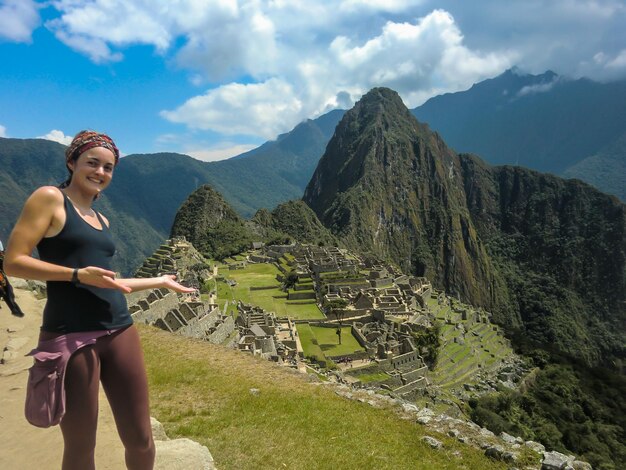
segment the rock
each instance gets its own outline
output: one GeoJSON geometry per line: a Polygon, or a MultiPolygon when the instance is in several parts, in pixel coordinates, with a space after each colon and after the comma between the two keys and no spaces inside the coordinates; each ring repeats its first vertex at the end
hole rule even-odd
{"type": "Polygon", "coordinates": [[[540,454],[544,452],[545,451],[545,447],[540,443],[533,441],[527,441],[526,440],[525,445],[532,450],[540,454]]]}
{"type": "Polygon", "coordinates": [[[421,416],[417,418],[417,421],[419,424],[426,425],[432,420],[432,417],[426,416],[421,416]]]}
{"type": "Polygon", "coordinates": [[[491,431],[485,428],[481,428],[479,432],[481,436],[488,437],[495,437],[495,434],[491,431]]]}
{"type": "Polygon", "coordinates": [[[38,299],[42,299],[47,297],[47,287],[46,283],[41,281],[35,280],[28,280],[27,283],[29,289],[33,291],[38,299]]]}
{"type": "Polygon", "coordinates": [[[491,458],[498,459],[496,460],[501,460],[504,452],[504,449],[500,446],[496,446],[492,445],[488,447],[487,447],[485,451],[485,455],[491,458]]]}
{"type": "Polygon", "coordinates": [[[561,453],[554,451],[549,452],[543,452],[543,460],[541,470],[564,470],[566,466],[572,464],[574,460],[574,456],[567,456],[561,453]]]}
{"type": "Polygon", "coordinates": [[[418,417],[433,417],[435,413],[430,409],[428,408],[422,408],[422,409],[418,411],[418,417]]]}
{"type": "Polygon", "coordinates": [[[507,451],[502,453],[501,458],[504,461],[508,463],[516,463],[519,459],[519,454],[518,454],[514,452],[507,451]]]}
{"type": "Polygon", "coordinates": [[[2,355],[0,359],[0,364],[6,364],[13,361],[17,356],[17,352],[5,349],[2,353],[2,355]]]}
{"type": "Polygon", "coordinates": [[[153,438],[156,442],[157,440],[161,441],[164,441],[169,439],[166,434],[162,424],[159,421],[152,417],[150,417],[153,438]]]}
{"type": "Polygon", "coordinates": [[[513,436],[512,436],[505,432],[501,432],[500,436],[499,437],[506,442],[510,444],[512,444],[516,442],[516,438],[513,436]]]}
{"type": "Polygon", "coordinates": [[[186,438],[163,441],[155,441],[156,449],[155,470],[187,470],[191,469],[198,470],[214,470],[215,466],[211,455],[207,447],[203,446],[196,442],[186,438]]]}
{"type": "Polygon", "coordinates": [[[260,394],[260,390],[256,388],[251,388],[249,391],[251,395],[258,396],[260,394]]]}
{"type": "Polygon", "coordinates": [[[341,390],[337,390],[335,393],[338,395],[348,399],[354,399],[354,395],[352,393],[343,391],[341,390]]]}
{"type": "Polygon", "coordinates": [[[9,281],[14,289],[29,290],[30,290],[30,288],[27,281],[23,279],[19,278],[9,277],[9,281]]]}
{"type": "Polygon", "coordinates": [[[424,441],[428,444],[433,448],[439,449],[442,448],[443,444],[438,440],[430,436],[425,436],[421,438],[424,441]]]}
{"type": "Polygon", "coordinates": [[[592,470],[592,465],[586,462],[582,461],[575,460],[572,464],[571,466],[576,470],[592,470]]]}
{"type": "Polygon", "coordinates": [[[449,436],[457,438],[460,434],[460,432],[456,429],[450,429],[448,432],[448,434],[449,436]]]}
{"type": "Polygon", "coordinates": [[[412,404],[404,403],[403,402],[402,407],[405,412],[418,412],[419,410],[417,406],[412,404]]]}

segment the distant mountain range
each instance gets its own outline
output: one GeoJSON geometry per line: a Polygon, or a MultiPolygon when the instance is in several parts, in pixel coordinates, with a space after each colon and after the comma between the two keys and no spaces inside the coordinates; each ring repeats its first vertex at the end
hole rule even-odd
{"type": "MultiPolygon", "coordinates": [[[[117,240],[118,255],[115,264],[117,270],[129,275],[170,233],[176,212],[191,192],[207,183],[220,192],[241,216],[250,217],[261,207],[273,208],[282,202],[292,199],[299,199],[343,112],[335,110],[317,119],[303,122],[290,132],[247,153],[228,160],[216,162],[202,162],[185,155],[170,153],[128,155],[120,160],[111,185],[97,203],[97,208],[111,218],[113,232],[117,240]]],[[[0,164],[4,170],[0,174],[0,239],[6,240],[25,200],[36,187],[47,184],[56,185],[65,180],[67,173],[64,164],[64,145],[41,139],[16,139],[0,138],[0,164]]]]}
{"type": "Polygon", "coordinates": [[[427,123],[431,128],[441,134],[445,141],[458,152],[475,153],[491,164],[511,164],[584,180],[604,191],[626,200],[626,106],[626,81],[599,83],[586,79],[568,80],[549,71],[540,75],[528,75],[512,69],[497,77],[476,84],[466,91],[436,96],[412,111],[419,121],[427,123]]]}
{"type": "MultiPolygon", "coordinates": [[[[566,81],[549,72],[539,76],[523,75],[512,69],[498,77],[476,84],[469,90],[434,98],[411,112],[439,133],[455,150],[478,153],[491,163],[518,164],[582,179],[626,200],[626,81],[604,84],[584,80],[566,81]]],[[[111,187],[99,203],[101,210],[120,222],[113,229],[119,239],[118,247],[120,255],[116,268],[126,273],[131,272],[170,232],[176,211],[190,193],[206,183],[217,189],[241,216],[250,217],[260,208],[272,209],[282,202],[300,198],[345,111],[335,110],[316,119],[303,122],[287,133],[247,153],[220,162],[202,162],[184,155],[169,153],[128,155],[121,160],[111,187]]],[[[65,178],[62,144],[38,139],[0,139],[0,163],[4,169],[0,176],[0,237],[5,241],[27,195],[40,184],[56,184],[65,178]]]]}

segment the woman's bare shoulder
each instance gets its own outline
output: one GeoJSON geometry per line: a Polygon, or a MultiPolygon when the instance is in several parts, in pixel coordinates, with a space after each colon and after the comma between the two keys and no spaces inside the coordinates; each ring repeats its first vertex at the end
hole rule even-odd
{"type": "Polygon", "coordinates": [[[34,191],[29,198],[29,202],[47,205],[50,204],[55,204],[63,201],[63,197],[62,193],[58,187],[52,186],[42,186],[34,191]]]}

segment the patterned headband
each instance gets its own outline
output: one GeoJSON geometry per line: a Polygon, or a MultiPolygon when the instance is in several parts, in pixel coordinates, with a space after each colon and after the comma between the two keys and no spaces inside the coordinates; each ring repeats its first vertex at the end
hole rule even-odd
{"type": "Polygon", "coordinates": [[[84,152],[95,147],[103,147],[109,150],[114,154],[115,160],[115,164],[117,164],[119,159],[119,151],[112,139],[108,135],[92,131],[81,131],[76,135],[71,143],[66,150],[65,154],[66,158],[66,165],[75,160],[84,152]]]}

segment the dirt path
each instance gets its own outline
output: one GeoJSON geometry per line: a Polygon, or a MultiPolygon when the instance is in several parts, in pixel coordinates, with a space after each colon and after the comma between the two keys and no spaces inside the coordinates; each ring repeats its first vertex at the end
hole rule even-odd
{"type": "MultiPolygon", "coordinates": [[[[51,469],[60,468],[63,446],[60,428],[39,429],[28,424],[23,415],[23,411],[27,371],[33,359],[24,355],[36,346],[38,333],[45,301],[36,299],[31,291],[15,289],[16,297],[19,305],[27,315],[22,319],[13,317],[3,300],[0,310],[0,353],[5,359],[5,363],[0,364],[0,469],[15,470],[31,470],[37,468],[51,469]]],[[[102,389],[100,399],[100,415],[96,453],[96,465],[99,470],[114,470],[125,469],[123,448],[119,440],[111,412],[102,389]]]]}

